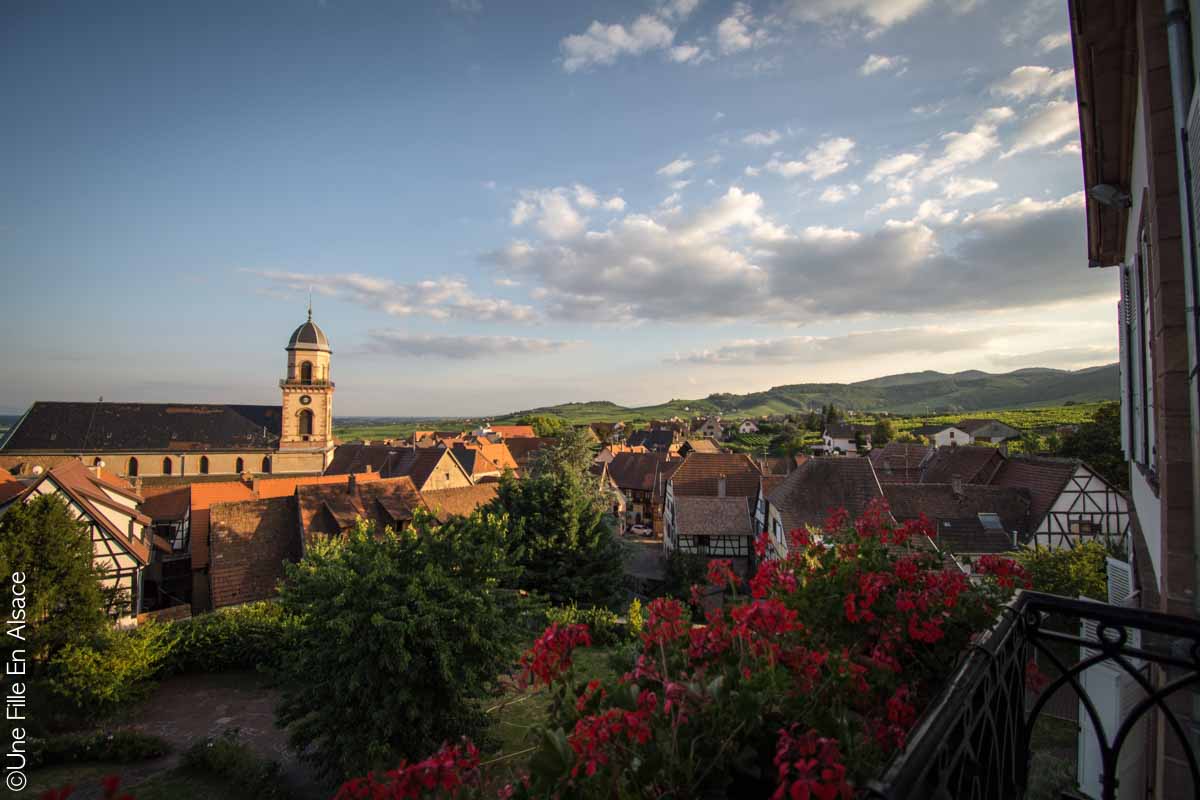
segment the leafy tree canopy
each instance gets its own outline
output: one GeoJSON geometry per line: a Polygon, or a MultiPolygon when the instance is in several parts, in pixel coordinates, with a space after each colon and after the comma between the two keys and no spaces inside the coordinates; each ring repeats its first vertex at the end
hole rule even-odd
{"type": "Polygon", "coordinates": [[[1077,431],[1064,437],[1057,451],[1059,455],[1082,459],[1101,474],[1104,478],[1119,488],[1127,489],[1129,484],[1128,464],[1121,447],[1120,407],[1118,403],[1106,403],[1097,410],[1092,421],[1080,425],[1077,431]]]}
{"type": "Polygon", "coordinates": [[[507,520],[481,511],[440,524],[421,511],[406,531],[378,530],[363,522],[343,538],[324,539],[311,545],[300,563],[288,565],[279,597],[286,612],[300,621],[284,642],[287,651],[276,671],[283,690],[276,721],[289,728],[290,742],[328,776],[339,778],[419,755],[446,740],[483,730],[484,720],[475,702],[513,659],[519,633],[516,594],[509,589],[520,571],[510,565],[507,520]]]}
{"type": "Polygon", "coordinates": [[[894,426],[891,420],[887,418],[881,418],[875,424],[872,430],[872,443],[874,447],[881,447],[892,441],[895,437],[895,433],[894,426]]]}
{"type": "Polygon", "coordinates": [[[571,427],[563,417],[549,414],[530,414],[517,419],[516,424],[532,426],[539,437],[558,437],[571,427]]]}
{"type": "Polygon", "coordinates": [[[1025,567],[1035,590],[1072,598],[1083,596],[1107,602],[1107,581],[1106,562],[1107,550],[1101,542],[1092,541],[1080,544],[1072,548],[1052,549],[1042,547],[1020,550],[1015,559],[1025,567]]]}

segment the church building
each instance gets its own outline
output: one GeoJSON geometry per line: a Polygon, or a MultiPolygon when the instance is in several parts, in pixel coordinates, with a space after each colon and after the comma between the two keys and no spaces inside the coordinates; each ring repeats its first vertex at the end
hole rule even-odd
{"type": "Polygon", "coordinates": [[[50,468],[63,461],[78,459],[91,466],[101,465],[130,481],[140,477],[261,474],[322,474],[333,455],[332,410],[334,384],[330,378],[331,349],[326,335],[312,320],[311,306],[306,321],[294,331],[287,345],[287,372],[280,382],[281,404],[272,406],[171,403],[86,402],[35,402],[0,445],[0,466],[18,475],[50,468]]]}

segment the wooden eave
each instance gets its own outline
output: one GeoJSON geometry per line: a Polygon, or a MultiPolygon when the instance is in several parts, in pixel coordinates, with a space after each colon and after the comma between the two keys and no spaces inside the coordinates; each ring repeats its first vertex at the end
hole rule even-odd
{"type": "MultiPolygon", "coordinates": [[[[1106,2],[1068,1],[1082,147],[1085,192],[1100,184],[1109,184],[1128,194],[1131,190],[1134,125],[1137,97],[1138,54],[1136,33],[1135,4],[1132,0],[1111,0],[1106,2]]],[[[1124,258],[1129,209],[1103,205],[1086,195],[1086,212],[1089,267],[1105,267],[1120,264],[1124,258]]]]}

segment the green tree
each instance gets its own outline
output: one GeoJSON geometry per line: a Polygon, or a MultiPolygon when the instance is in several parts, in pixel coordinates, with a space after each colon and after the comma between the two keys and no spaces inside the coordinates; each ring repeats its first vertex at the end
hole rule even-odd
{"type": "Polygon", "coordinates": [[[537,436],[542,437],[558,437],[571,427],[563,417],[550,414],[532,414],[523,416],[515,422],[519,425],[529,425],[533,427],[537,436]]]}
{"type": "Polygon", "coordinates": [[[881,447],[892,441],[895,437],[894,425],[887,417],[878,419],[872,430],[872,444],[876,447],[881,447]]]}
{"type": "Polygon", "coordinates": [[[300,621],[285,641],[286,655],[275,671],[283,691],[276,713],[278,723],[288,728],[290,743],[325,775],[337,779],[374,768],[394,766],[401,757],[416,758],[446,740],[482,732],[485,721],[476,702],[512,661],[519,632],[516,594],[508,589],[519,571],[508,562],[507,523],[501,516],[480,512],[440,524],[420,510],[405,531],[378,530],[363,521],[344,537],[324,539],[311,545],[300,563],[288,565],[279,598],[286,612],[300,621]]]}
{"type": "MultiPolygon", "coordinates": [[[[532,466],[531,472],[534,477],[548,474],[565,475],[580,478],[587,474],[594,458],[594,444],[588,435],[581,430],[568,426],[563,430],[556,443],[539,451],[532,466]]],[[[588,481],[588,486],[595,483],[588,481]]]]}
{"type": "MultiPolygon", "coordinates": [[[[27,503],[15,503],[0,519],[0,573],[8,583],[15,572],[23,572],[28,626],[23,631],[28,637],[28,655],[40,662],[48,659],[70,644],[88,641],[101,634],[111,625],[107,612],[123,607],[129,599],[102,587],[103,573],[94,565],[90,530],[87,524],[73,517],[65,502],[56,495],[43,495],[27,503]]],[[[19,640],[6,636],[9,646],[19,640]]]]}
{"type": "Polygon", "coordinates": [[[615,609],[624,598],[623,547],[614,534],[611,517],[592,476],[569,469],[553,469],[545,466],[530,477],[518,481],[510,476],[502,477],[494,508],[507,515],[512,558],[523,568],[520,587],[547,596],[555,604],[575,603],[615,609]]]}
{"type": "Polygon", "coordinates": [[[854,440],[856,452],[861,454],[866,448],[866,442],[865,437],[862,431],[856,428],[854,432],[854,440]]]}
{"type": "Polygon", "coordinates": [[[705,556],[673,550],[665,559],[662,595],[685,600],[689,600],[691,587],[696,584],[705,585],[708,565],[708,560],[705,556]]]}
{"type": "Polygon", "coordinates": [[[1118,403],[1106,403],[1097,410],[1092,421],[1082,424],[1077,431],[1065,436],[1057,453],[1062,456],[1082,459],[1112,484],[1123,489],[1128,489],[1129,468],[1121,447],[1120,418],[1120,407],[1118,403]]]}
{"type": "Polygon", "coordinates": [[[1035,590],[1072,598],[1083,596],[1107,602],[1106,546],[1097,541],[1087,541],[1070,548],[1051,549],[1040,546],[1034,549],[1023,549],[1014,557],[1027,569],[1035,590]]]}

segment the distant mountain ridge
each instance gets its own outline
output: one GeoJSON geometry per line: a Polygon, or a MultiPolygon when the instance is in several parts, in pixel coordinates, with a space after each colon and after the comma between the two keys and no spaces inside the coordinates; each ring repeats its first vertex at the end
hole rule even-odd
{"type": "Polygon", "coordinates": [[[557,414],[575,422],[678,415],[716,414],[749,416],[806,412],[831,402],[840,407],[866,412],[888,412],[896,414],[929,414],[1027,408],[1119,399],[1119,365],[1115,363],[1073,371],[1045,368],[1027,368],[999,374],[970,370],[951,374],[929,371],[891,375],[848,384],[830,383],[789,384],[747,394],[718,393],[699,400],[675,399],[657,406],[624,407],[608,401],[560,404],[517,412],[503,417],[508,419],[534,413],[557,414]]]}

